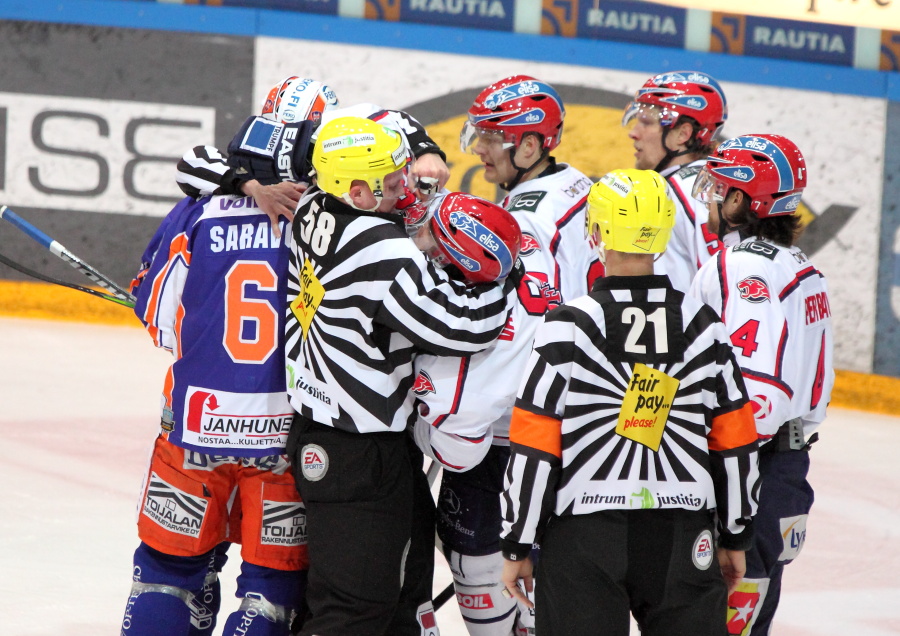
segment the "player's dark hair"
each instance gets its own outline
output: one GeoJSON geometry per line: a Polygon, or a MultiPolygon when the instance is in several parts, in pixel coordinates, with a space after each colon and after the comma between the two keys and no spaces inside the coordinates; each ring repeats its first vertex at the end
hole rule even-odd
{"type": "Polygon", "coordinates": [[[797,214],[781,215],[759,219],[750,209],[750,199],[745,193],[736,216],[731,221],[734,225],[738,225],[742,234],[749,236],[754,235],[780,245],[788,247],[792,246],[800,233],[800,218],[797,214]]]}

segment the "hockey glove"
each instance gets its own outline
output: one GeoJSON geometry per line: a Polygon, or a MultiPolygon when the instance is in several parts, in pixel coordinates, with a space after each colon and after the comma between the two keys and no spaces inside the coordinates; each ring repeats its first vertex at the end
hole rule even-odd
{"type": "Polygon", "coordinates": [[[239,189],[242,182],[255,179],[264,185],[270,185],[284,181],[309,182],[309,174],[308,151],[314,126],[312,122],[306,120],[295,123],[279,123],[260,117],[249,117],[228,146],[230,172],[239,189]]]}

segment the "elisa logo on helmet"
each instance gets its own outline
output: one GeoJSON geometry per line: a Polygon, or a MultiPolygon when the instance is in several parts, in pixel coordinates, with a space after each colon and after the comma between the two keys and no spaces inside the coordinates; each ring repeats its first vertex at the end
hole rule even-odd
{"type": "Polygon", "coordinates": [[[752,181],[755,175],[754,170],[748,166],[727,166],[713,169],[712,172],[717,175],[730,179],[746,183],[752,181]]]}

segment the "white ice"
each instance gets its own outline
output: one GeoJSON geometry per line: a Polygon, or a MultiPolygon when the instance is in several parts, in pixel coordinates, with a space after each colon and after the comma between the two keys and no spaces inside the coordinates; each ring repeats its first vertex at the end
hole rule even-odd
{"type": "MultiPolygon", "coordinates": [[[[136,546],[135,503],[151,444],[158,427],[158,398],[170,354],[155,349],[143,329],[0,318],[0,483],[5,484],[0,505],[0,633],[12,636],[93,636],[117,633],[129,588],[132,552],[136,546]]],[[[813,451],[810,480],[817,494],[808,525],[807,541],[800,558],[786,569],[783,597],[773,632],[778,636],[883,636],[900,633],[900,474],[896,459],[900,443],[900,418],[832,407],[813,451]]],[[[453,599],[436,614],[443,636],[462,636],[466,633],[453,599]]],[[[232,596],[239,559],[235,548],[223,575],[223,616],[237,605],[232,596]]],[[[437,554],[436,593],[450,581],[448,569],[437,554]]]]}

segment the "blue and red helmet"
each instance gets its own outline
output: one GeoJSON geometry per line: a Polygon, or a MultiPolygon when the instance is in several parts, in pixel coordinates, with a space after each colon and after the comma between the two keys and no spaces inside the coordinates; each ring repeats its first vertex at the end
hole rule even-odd
{"type": "Polygon", "coordinates": [[[803,190],[807,183],[807,171],[803,155],[792,141],[783,136],[767,134],[750,134],[727,140],[720,144],[709,158],[694,185],[695,197],[702,200],[712,197],[722,201],[731,188],[737,188],[747,194],[750,199],[750,210],[759,218],[793,214],[799,206],[803,190]]]}

